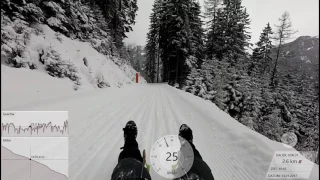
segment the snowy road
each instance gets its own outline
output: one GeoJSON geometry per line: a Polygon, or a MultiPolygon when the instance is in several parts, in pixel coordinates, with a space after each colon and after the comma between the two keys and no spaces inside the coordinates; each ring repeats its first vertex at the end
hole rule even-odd
{"type": "MultiPolygon", "coordinates": [[[[195,145],[211,169],[215,178],[219,180],[256,180],[265,179],[271,160],[275,150],[288,150],[283,146],[264,137],[248,129],[218,109],[214,104],[164,84],[146,85],[133,85],[122,88],[112,88],[81,93],[62,98],[50,100],[43,100],[29,104],[19,106],[3,108],[2,110],[69,110],[69,179],[76,180],[103,180],[110,179],[112,171],[116,164],[120,149],[123,145],[123,134],[122,129],[128,120],[134,120],[138,127],[138,141],[140,150],[145,149],[148,153],[154,142],[162,136],[170,134],[177,134],[179,126],[183,123],[187,124],[193,129],[195,145]]],[[[318,179],[319,175],[318,166],[314,166],[312,179],[318,179]]],[[[151,167],[151,176],[155,179],[162,179],[154,172],[151,167]]]]}

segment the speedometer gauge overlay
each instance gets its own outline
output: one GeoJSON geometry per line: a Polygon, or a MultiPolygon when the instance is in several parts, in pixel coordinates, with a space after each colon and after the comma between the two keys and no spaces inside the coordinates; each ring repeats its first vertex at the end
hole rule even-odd
{"type": "Polygon", "coordinates": [[[150,161],[153,168],[157,173],[163,177],[170,179],[178,178],[188,173],[192,166],[194,161],[194,153],[190,143],[183,138],[177,135],[169,135],[162,137],[157,140],[152,147],[150,155],[150,161]]]}

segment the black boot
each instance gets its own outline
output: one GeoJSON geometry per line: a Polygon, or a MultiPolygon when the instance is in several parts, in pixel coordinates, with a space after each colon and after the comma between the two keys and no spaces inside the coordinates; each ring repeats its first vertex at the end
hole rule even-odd
{"type": "Polygon", "coordinates": [[[196,149],[194,144],[193,143],[193,134],[191,129],[188,125],[184,124],[182,124],[179,129],[179,136],[180,136],[189,142],[192,147],[194,154],[194,156],[199,158],[202,159],[202,158],[198,150],[196,149]]]}
{"type": "Polygon", "coordinates": [[[137,127],[135,122],[131,120],[132,121],[128,121],[125,127],[123,128],[125,141],[127,140],[127,138],[131,139],[135,139],[137,136],[138,130],[137,132],[137,127]]]}
{"type": "Polygon", "coordinates": [[[191,128],[187,125],[186,124],[182,124],[179,129],[179,136],[180,136],[189,142],[191,142],[192,144],[193,140],[193,136],[191,128]]]}

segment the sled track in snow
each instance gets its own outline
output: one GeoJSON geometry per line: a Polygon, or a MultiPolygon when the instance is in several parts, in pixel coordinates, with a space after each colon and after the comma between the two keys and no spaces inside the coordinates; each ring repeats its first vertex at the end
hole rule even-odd
{"type": "Polygon", "coordinates": [[[196,134],[202,131],[194,131],[194,143],[200,153],[203,157],[204,161],[210,166],[214,176],[216,179],[223,180],[233,179],[238,180],[255,180],[250,173],[246,170],[242,164],[233,157],[233,160],[230,158],[232,154],[223,146],[223,142],[219,141],[219,137],[213,138],[213,134],[216,133],[211,124],[202,120],[207,119],[205,120],[212,119],[213,122],[215,120],[210,117],[204,117],[202,113],[199,113],[198,108],[191,104],[182,100],[177,96],[171,97],[171,102],[167,95],[167,101],[169,101],[170,108],[174,117],[176,120],[176,122],[185,123],[189,124],[192,129],[195,129],[195,127],[201,127],[203,132],[210,132],[210,134],[196,134]],[[204,148],[199,148],[197,145],[201,143],[206,145],[205,151],[208,152],[206,156],[202,152],[204,148]],[[206,142],[196,141],[201,139],[206,142]],[[185,106],[180,106],[183,104],[185,106]],[[189,116],[186,115],[189,113],[189,116]]]}
{"type": "MultiPolygon", "coordinates": [[[[123,145],[123,133],[122,129],[128,120],[134,120],[138,127],[138,135],[137,139],[140,150],[146,149],[147,155],[147,162],[149,163],[149,152],[154,142],[159,138],[165,135],[177,134],[179,128],[182,123],[186,123],[192,128],[194,136],[194,143],[205,161],[211,169],[214,177],[218,180],[256,180],[265,179],[266,171],[263,171],[268,167],[268,163],[261,165],[261,162],[269,156],[262,156],[257,150],[257,144],[247,140],[249,137],[237,134],[229,127],[224,124],[223,119],[219,119],[212,108],[211,104],[206,105],[207,102],[190,94],[182,92],[165,84],[148,84],[144,85],[134,85],[118,89],[114,88],[85,93],[79,93],[79,99],[74,95],[69,98],[59,98],[59,101],[43,101],[21,107],[6,109],[10,110],[69,110],[69,179],[74,180],[104,180],[110,178],[114,167],[116,166],[120,149],[123,145]],[[260,165],[254,165],[260,161],[260,165]]],[[[151,169],[150,175],[156,180],[161,178],[151,169]]]]}

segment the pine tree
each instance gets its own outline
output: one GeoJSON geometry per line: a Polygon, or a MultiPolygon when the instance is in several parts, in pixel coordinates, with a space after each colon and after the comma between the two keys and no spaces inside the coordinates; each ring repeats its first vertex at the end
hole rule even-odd
{"type": "Polygon", "coordinates": [[[134,46],[130,44],[128,45],[127,46],[127,50],[126,50],[128,54],[129,58],[130,65],[133,67],[134,65],[134,53],[135,55],[134,46]]]}
{"type": "Polygon", "coordinates": [[[137,0],[106,0],[100,1],[102,0],[96,0],[96,3],[99,5],[103,12],[104,16],[108,22],[108,27],[111,33],[112,38],[114,43],[119,50],[123,45],[123,39],[127,37],[125,33],[132,31],[132,27],[131,27],[135,22],[136,11],[138,10],[137,4],[137,0]]]}
{"type": "Polygon", "coordinates": [[[159,32],[160,36],[159,40],[161,52],[161,59],[163,63],[163,81],[169,81],[169,84],[177,83],[181,86],[186,79],[188,74],[191,70],[193,66],[200,66],[202,59],[203,29],[201,28],[202,23],[200,19],[200,5],[192,0],[168,0],[163,3],[163,7],[161,13],[161,24],[159,32]]]}
{"type": "Polygon", "coordinates": [[[225,53],[225,46],[224,46],[226,41],[224,35],[226,27],[225,21],[223,13],[224,13],[222,8],[221,8],[217,10],[217,14],[215,18],[215,21],[213,21],[211,26],[209,26],[209,30],[207,34],[206,45],[206,52],[207,58],[212,59],[210,58],[216,57],[220,60],[222,60],[225,53]]]}
{"type": "Polygon", "coordinates": [[[252,73],[253,76],[257,74],[261,76],[262,74],[263,76],[265,72],[269,72],[269,69],[271,64],[272,58],[270,57],[271,51],[273,47],[271,40],[271,36],[273,33],[269,23],[268,23],[266,27],[263,30],[263,31],[260,36],[260,40],[256,43],[257,47],[253,50],[253,53],[251,58],[252,62],[249,68],[249,75],[251,75],[252,73]]]}
{"type": "Polygon", "coordinates": [[[160,52],[159,51],[159,38],[160,34],[159,32],[160,28],[161,10],[162,1],[160,0],[156,0],[153,5],[152,14],[151,12],[150,20],[150,24],[149,31],[147,35],[147,43],[145,48],[146,52],[146,63],[145,65],[147,74],[149,81],[153,83],[155,81],[156,73],[157,73],[156,66],[157,60],[160,52]]]}
{"type": "Polygon", "coordinates": [[[206,44],[205,48],[206,54],[208,59],[212,59],[215,53],[216,55],[220,49],[219,44],[219,38],[221,39],[223,31],[222,30],[220,22],[222,17],[221,12],[222,7],[220,7],[222,3],[222,0],[209,0],[205,1],[205,16],[207,19],[206,26],[207,24],[206,37],[206,44]]]}
{"type": "Polygon", "coordinates": [[[273,68],[271,78],[271,85],[274,86],[275,84],[274,80],[275,80],[277,69],[277,67],[281,52],[282,48],[282,46],[285,42],[291,38],[291,37],[295,32],[292,28],[291,20],[290,19],[289,14],[288,12],[284,12],[281,18],[279,19],[280,25],[276,25],[277,30],[276,28],[275,36],[272,38],[278,43],[277,48],[276,57],[273,68]]]}
{"type": "Polygon", "coordinates": [[[141,55],[142,51],[142,47],[140,46],[136,46],[136,57],[134,62],[136,63],[134,63],[135,69],[136,71],[141,72],[141,63],[142,57],[141,55]]]}
{"type": "Polygon", "coordinates": [[[246,55],[247,54],[245,50],[245,48],[249,46],[250,45],[249,41],[251,37],[248,31],[247,30],[250,23],[249,16],[245,9],[241,4],[241,0],[226,0],[226,5],[224,9],[225,14],[224,15],[226,23],[226,30],[224,35],[225,43],[224,48],[225,46],[225,51],[231,58],[231,64],[234,65],[237,61],[238,58],[246,55]]]}
{"type": "Polygon", "coordinates": [[[191,0],[168,0],[165,4],[165,9],[161,24],[160,31],[160,47],[163,51],[162,57],[160,58],[164,60],[164,66],[167,71],[163,74],[167,74],[168,78],[169,84],[179,83],[182,67],[187,57],[189,41],[191,34],[189,18],[188,13],[190,13],[191,0]]]}
{"type": "Polygon", "coordinates": [[[202,71],[204,71],[205,82],[207,85],[208,92],[213,91],[214,98],[211,100],[222,110],[226,110],[227,105],[225,104],[226,100],[226,96],[225,89],[226,88],[228,84],[229,79],[228,81],[227,71],[228,63],[224,61],[219,61],[217,58],[213,57],[213,58],[209,60],[205,60],[205,61],[202,66],[202,71]]]}
{"type": "Polygon", "coordinates": [[[220,8],[210,13],[215,13],[210,16],[216,17],[210,23],[209,30],[207,36],[207,44],[206,42],[207,55],[210,59],[214,54],[218,59],[222,60],[224,57],[228,56],[231,64],[234,65],[236,64],[238,58],[248,55],[244,49],[250,46],[249,40],[251,37],[248,31],[250,22],[248,13],[247,13],[245,8],[241,4],[241,0],[224,0],[220,8]]]}
{"type": "Polygon", "coordinates": [[[205,16],[207,19],[207,25],[214,25],[215,21],[216,22],[215,20],[217,16],[217,12],[222,2],[222,0],[206,0],[204,1],[205,5],[205,16]]]}
{"type": "Polygon", "coordinates": [[[189,52],[190,56],[192,56],[196,57],[196,66],[199,67],[200,67],[203,61],[204,57],[204,40],[203,42],[204,36],[204,30],[202,27],[203,24],[201,20],[201,6],[196,2],[192,2],[190,17],[189,16],[190,23],[190,27],[192,35],[190,39],[191,42],[190,43],[191,52],[189,52]]]}

